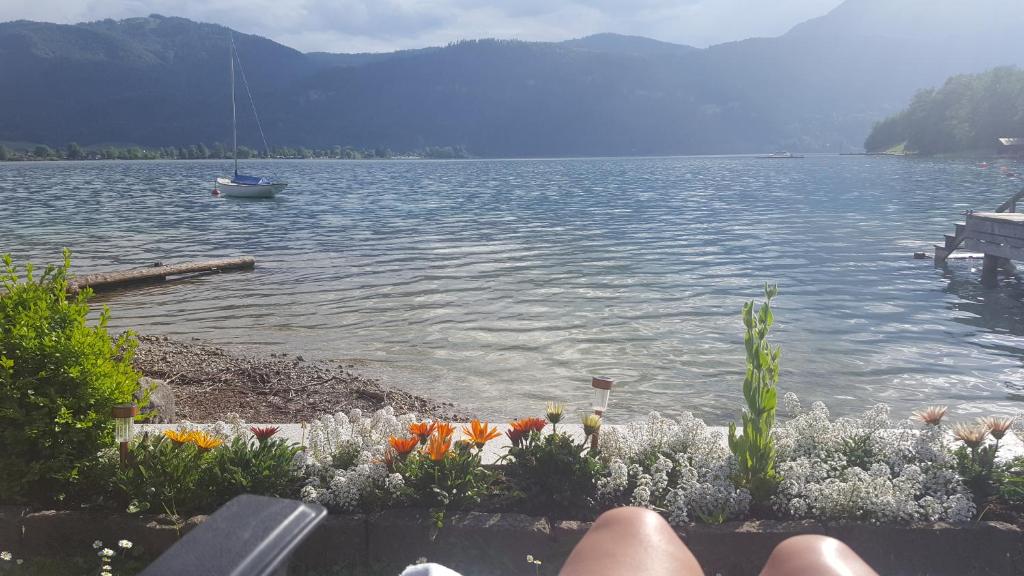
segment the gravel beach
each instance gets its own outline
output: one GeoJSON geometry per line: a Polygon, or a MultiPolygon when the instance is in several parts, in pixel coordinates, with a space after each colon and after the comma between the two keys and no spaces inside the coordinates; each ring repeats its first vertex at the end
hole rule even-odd
{"type": "Polygon", "coordinates": [[[337,362],[311,361],[284,353],[261,357],[213,346],[197,341],[186,342],[155,336],[139,336],[139,346],[134,358],[134,367],[146,376],[167,381],[174,391],[177,419],[198,422],[215,421],[232,412],[251,422],[303,422],[324,414],[356,409],[371,411],[390,404],[398,413],[413,412],[430,418],[465,421],[467,415],[453,404],[432,401],[386,385],[380,381],[349,371],[353,366],[337,362]]]}

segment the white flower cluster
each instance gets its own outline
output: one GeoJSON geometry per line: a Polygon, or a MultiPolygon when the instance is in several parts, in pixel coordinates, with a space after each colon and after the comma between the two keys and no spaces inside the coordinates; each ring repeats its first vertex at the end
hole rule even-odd
{"type": "MultiPolygon", "coordinates": [[[[841,519],[856,519],[874,522],[967,521],[974,515],[975,508],[969,492],[963,485],[955,471],[942,426],[929,426],[919,433],[889,419],[888,407],[882,404],[876,405],[859,418],[840,418],[832,421],[824,404],[817,402],[809,409],[776,428],[775,435],[778,459],[777,469],[781,482],[773,502],[774,508],[781,514],[798,518],[841,519]]],[[[794,405],[793,398],[785,398],[786,407],[794,405]]]]}
{"type": "Polygon", "coordinates": [[[303,501],[318,503],[338,511],[351,512],[360,510],[367,496],[380,493],[394,498],[405,486],[400,474],[388,473],[384,458],[389,436],[403,436],[409,423],[416,421],[412,414],[396,418],[391,407],[387,407],[366,418],[359,409],[346,414],[340,413],[313,421],[310,425],[306,458],[308,481],[301,491],[303,501]],[[343,452],[351,453],[351,463],[342,468],[335,467],[338,454],[343,452]]]}
{"type": "Polygon", "coordinates": [[[199,431],[204,432],[225,442],[230,442],[236,437],[240,437],[247,438],[251,433],[249,429],[249,425],[236,413],[228,413],[223,420],[219,420],[211,424],[204,424],[196,423],[186,420],[179,421],[175,429],[180,432],[186,432],[199,431]]]}
{"type": "Polygon", "coordinates": [[[709,428],[704,422],[686,412],[677,423],[654,412],[646,420],[630,424],[623,432],[609,428],[601,436],[601,449],[609,470],[608,475],[598,481],[598,498],[607,504],[625,504],[667,510],[670,523],[683,524],[699,519],[709,522],[718,522],[744,514],[749,507],[750,495],[746,490],[736,488],[731,481],[735,465],[722,434],[709,428]]]}

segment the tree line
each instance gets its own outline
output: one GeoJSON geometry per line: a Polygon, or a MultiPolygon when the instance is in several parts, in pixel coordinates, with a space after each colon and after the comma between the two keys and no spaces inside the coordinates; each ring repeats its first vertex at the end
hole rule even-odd
{"type": "Polygon", "coordinates": [[[978,74],[953,75],[941,88],[921,90],[914,97],[908,108],[876,124],[865,142],[865,149],[870,152],[880,152],[903,146],[905,151],[927,155],[998,149],[1000,137],[1024,137],[1024,71],[1014,67],[1000,67],[978,74]]]}
{"type": "MultiPolygon", "coordinates": [[[[97,147],[83,147],[74,141],[63,147],[55,148],[43,144],[28,148],[16,148],[0,145],[0,161],[49,160],[147,160],[168,159],[173,160],[232,159],[232,150],[219,142],[208,147],[203,143],[187,146],[143,147],[136,146],[124,147],[107,146],[97,147]]],[[[238,147],[238,159],[263,158],[308,159],[389,159],[396,156],[389,147],[361,148],[336,145],[330,148],[276,147],[267,152],[243,146],[238,147]]],[[[432,146],[399,155],[406,157],[416,157],[440,159],[463,158],[472,157],[463,146],[432,146]]]]}

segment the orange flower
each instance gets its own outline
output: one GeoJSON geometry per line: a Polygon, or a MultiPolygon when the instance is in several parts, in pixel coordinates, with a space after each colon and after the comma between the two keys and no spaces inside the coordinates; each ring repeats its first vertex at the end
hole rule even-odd
{"type": "Polygon", "coordinates": [[[223,444],[223,441],[204,432],[198,431],[192,433],[190,439],[200,450],[205,451],[215,448],[223,444]]]}
{"type": "Polygon", "coordinates": [[[435,432],[441,438],[446,440],[450,440],[453,434],[455,429],[453,424],[448,423],[437,423],[435,432]]]}
{"type": "Polygon", "coordinates": [[[163,435],[173,442],[177,446],[179,446],[190,441],[193,433],[191,431],[185,432],[187,431],[164,430],[163,435]]]}
{"type": "Polygon", "coordinates": [[[398,438],[392,435],[389,439],[389,443],[396,453],[404,457],[415,449],[419,442],[419,439],[415,436],[407,438],[398,438]]]}
{"type": "Polygon", "coordinates": [[[539,432],[546,426],[547,422],[541,418],[525,418],[514,421],[510,423],[510,429],[506,432],[514,446],[518,447],[524,438],[534,431],[539,432]]]}
{"type": "Polygon", "coordinates": [[[410,433],[418,438],[421,443],[426,442],[428,438],[434,431],[437,425],[436,422],[421,422],[410,424],[408,428],[410,433]]]}
{"type": "Polygon", "coordinates": [[[427,445],[426,452],[429,456],[431,460],[436,462],[444,459],[451,447],[451,436],[443,437],[438,434],[430,435],[429,441],[427,445]]]}
{"type": "Polygon", "coordinates": [[[468,437],[467,440],[476,445],[477,448],[481,448],[490,440],[501,436],[496,427],[491,426],[486,422],[481,423],[480,419],[473,419],[470,423],[470,428],[463,427],[462,432],[468,437]]]}

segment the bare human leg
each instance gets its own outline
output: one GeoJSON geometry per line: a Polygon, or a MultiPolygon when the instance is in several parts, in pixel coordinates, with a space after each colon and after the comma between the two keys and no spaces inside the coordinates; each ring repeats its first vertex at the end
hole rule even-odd
{"type": "Polygon", "coordinates": [[[775,547],[760,576],[878,576],[876,572],[845,544],[837,539],[819,535],[802,535],[789,538],[775,547]]]}
{"type": "Polygon", "coordinates": [[[703,576],[703,572],[697,560],[666,521],[655,512],[641,508],[619,508],[603,513],[573,550],[559,573],[563,576],[617,576],[631,574],[650,576],[703,576]]]}

